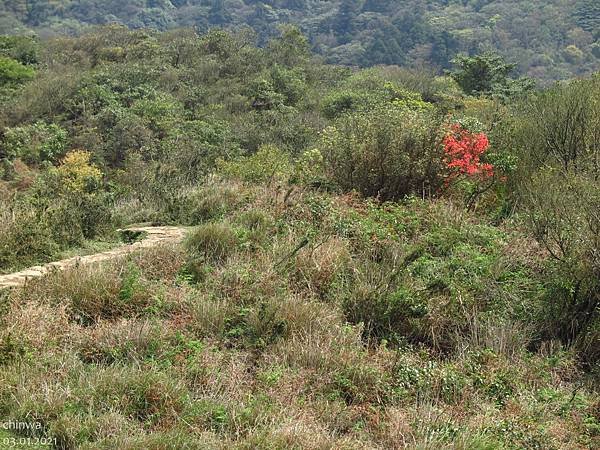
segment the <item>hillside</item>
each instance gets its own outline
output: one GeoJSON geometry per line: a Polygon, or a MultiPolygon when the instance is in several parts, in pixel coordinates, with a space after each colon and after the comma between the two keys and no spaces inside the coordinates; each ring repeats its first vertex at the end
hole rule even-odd
{"type": "Polygon", "coordinates": [[[348,0],[340,1],[284,0],[259,1],[249,0],[196,0],[119,2],[90,0],[49,2],[45,1],[3,0],[0,4],[0,33],[24,33],[31,29],[43,36],[78,32],[90,25],[120,23],[132,28],[148,27],[162,30],[179,27],[195,27],[202,33],[213,27],[251,27],[257,34],[259,44],[276,34],[278,24],[292,23],[298,25],[309,37],[313,48],[330,62],[351,65],[369,66],[380,64],[393,64],[412,67],[429,66],[438,69],[448,68],[450,60],[459,53],[475,54],[487,50],[495,50],[512,62],[517,63],[520,73],[544,81],[569,78],[597,70],[600,66],[600,9],[594,0],[565,1],[561,0],[484,0],[472,1],[412,0],[399,2],[387,0],[348,0]]]}
{"type": "Polygon", "coordinates": [[[600,74],[535,89],[496,54],[486,52],[458,60],[449,74],[390,66],[361,69],[329,64],[313,54],[308,39],[295,27],[286,27],[260,47],[246,31],[140,30],[110,24],[75,37],[59,36],[45,40],[0,36],[0,273],[9,273],[82,254],[101,253],[79,264],[0,290],[0,448],[175,450],[186,449],[594,449],[600,446],[600,74]],[[167,229],[185,239],[130,252],[119,248],[119,228],[167,229]]]}
{"type": "Polygon", "coordinates": [[[213,217],[189,237],[185,250],[169,246],[145,251],[103,266],[82,266],[35,282],[8,297],[2,325],[0,407],[3,417],[16,421],[40,421],[45,427],[42,435],[57,448],[182,449],[458,448],[471,449],[596,449],[599,442],[598,395],[587,386],[574,354],[557,342],[545,341],[536,352],[525,350],[537,340],[532,317],[540,317],[545,287],[532,260],[537,250],[521,235],[496,229],[444,202],[414,202],[408,205],[379,205],[347,197],[308,193],[293,195],[284,205],[282,193],[273,187],[248,187],[235,182],[220,182],[196,191],[204,215],[213,217]]]}

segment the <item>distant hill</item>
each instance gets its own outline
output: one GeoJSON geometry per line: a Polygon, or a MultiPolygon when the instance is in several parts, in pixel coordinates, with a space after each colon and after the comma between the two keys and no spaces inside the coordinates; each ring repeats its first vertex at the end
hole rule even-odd
{"type": "Polygon", "coordinates": [[[114,0],[65,0],[61,1],[23,0],[1,0],[0,5],[0,33],[11,34],[33,31],[43,36],[68,33],[73,34],[88,26],[116,22],[135,28],[148,27],[162,29],[193,26],[202,31],[212,27],[231,27],[248,26],[256,31],[259,43],[276,33],[278,23],[297,23],[310,38],[315,50],[326,57],[329,62],[362,66],[393,64],[408,66],[423,65],[441,69],[448,67],[452,58],[460,52],[472,54],[491,49],[496,50],[511,61],[517,63],[521,73],[545,81],[568,78],[600,70],[600,4],[595,0],[348,0],[267,0],[135,0],[126,2],[114,0]]]}

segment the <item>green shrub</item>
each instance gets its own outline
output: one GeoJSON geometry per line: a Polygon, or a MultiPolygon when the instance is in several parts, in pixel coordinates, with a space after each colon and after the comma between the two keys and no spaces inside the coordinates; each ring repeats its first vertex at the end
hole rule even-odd
{"type": "Polygon", "coordinates": [[[319,149],[316,148],[309,150],[302,153],[299,158],[296,159],[294,167],[294,173],[291,181],[300,185],[317,187],[322,186],[326,186],[327,182],[324,171],[324,159],[319,149]]]}
{"type": "Polygon", "coordinates": [[[17,60],[0,55],[0,89],[3,90],[13,88],[33,78],[35,74],[34,68],[22,64],[17,60]]]}
{"type": "Polygon", "coordinates": [[[238,310],[235,315],[226,319],[225,324],[225,339],[233,345],[248,348],[253,348],[258,350],[262,350],[287,334],[288,325],[281,317],[279,304],[262,302],[257,305],[250,307],[243,307],[238,310]]]}
{"type": "Polygon", "coordinates": [[[326,172],[340,188],[346,191],[356,190],[367,196],[377,197],[384,200],[400,199],[411,194],[427,195],[437,192],[442,182],[443,154],[441,144],[443,136],[442,118],[431,112],[415,112],[400,106],[389,105],[370,112],[351,115],[344,117],[323,132],[320,148],[324,158],[326,172]]]}
{"type": "Polygon", "coordinates": [[[353,252],[350,267],[344,271],[345,258],[333,247],[322,245],[314,250],[311,260],[306,261],[302,252],[297,259],[297,267],[314,293],[320,293],[321,285],[329,286],[325,298],[340,305],[348,321],[364,325],[363,334],[364,339],[386,340],[394,342],[425,342],[439,349],[459,349],[458,343],[470,339],[481,344],[495,341],[486,337],[488,332],[473,324],[477,319],[482,327],[486,317],[495,317],[499,325],[505,322],[506,328],[499,327],[498,346],[510,354],[520,348],[514,340],[527,336],[526,329],[521,333],[517,326],[511,331],[510,323],[532,320],[540,304],[540,297],[544,292],[544,286],[524,254],[522,262],[504,254],[513,248],[504,241],[511,237],[490,226],[471,222],[473,217],[465,213],[461,214],[449,203],[416,200],[403,205],[369,202],[360,214],[338,217],[339,212],[328,212],[327,217],[334,217],[336,233],[351,239],[353,252]],[[331,264],[342,272],[332,277],[331,264]]]}
{"type": "Polygon", "coordinates": [[[299,69],[292,70],[275,64],[271,70],[271,77],[275,91],[281,94],[285,97],[285,104],[293,106],[301,100],[307,88],[304,78],[304,74],[299,69]]]}
{"type": "Polygon", "coordinates": [[[0,208],[0,223],[4,232],[0,235],[0,271],[10,268],[18,268],[50,261],[59,251],[81,245],[85,239],[92,239],[109,232],[113,225],[109,196],[103,192],[88,194],[65,193],[54,198],[47,196],[46,191],[54,189],[59,182],[56,178],[49,176],[44,180],[38,180],[29,192],[17,196],[11,207],[0,208]]]}
{"type": "Polygon", "coordinates": [[[0,271],[14,270],[40,262],[50,261],[59,249],[59,247],[54,240],[50,231],[40,219],[40,215],[36,209],[26,204],[19,204],[13,211],[0,207],[0,227],[2,231],[0,235],[0,271]]]}
{"type": "Polygon", "coordinates": [[[5,131],[2,144],[4,156],[10,159],[20,158],[29,164],[40,164],[45,161],[57,162],[59,158],[63,156],[67,148],[67,131],[55,124],[49,124],[39,121],[33,124],[20,127],[9,128],[5,131]]]}
{"type": "Polygon", "coordinates": [[[358,269],[354,278],[351,282],[348,291],[342,296],[342,306],[347,320],[352,324],[364,324],[363,335],[366,340],[375,339],[375,340],[386,339],[397,343],[405,339],[414,340],[420,340],[426,337],[426,323],[424,319],[428,311],[426,302],[416,293],[397,285],[397,268],[389,268],[368,262],[358,269]]]}
{"type": "Polygon", "coordinates": [[[177,200],[179,210],[175,215],[174,220],[191,225],[195,225],[214,220],[221,220],[225,214],[233,210],[241,201],[240,192],[229,186],[216,184],[218,185],[209,185],[194,189],[188,192],[184,192],[177,200]]]}
{"type": "Polygon", "coordinates": [[[62,248],[66,248],[78,246],[85,240],[81,222],[73,203],[66,198],[59,198],[49,204],[45,212],[45,221],[54,241],[62,248]]]}
{"type": "Polygon", "coordinates": [[[210,263],[222,263],[230,256],[235,253],[239,243],[238,237],[234,229],[230,226],[226,224],[220,224],[208,223],[199,227],[188,235],[186,239],[185,244],[191,263],[205,262],[210,263]]]}
{"type": "Polygon", "coordinates": [[[230,126],[228,122],[217,120],[206,121],[198,120],[184,120],[178,119],[169,126],[159,144],[161,152],[159,159],[165,170],[158,178],[159,184],[158,188],[164,189],[165,186],[180,188],[182,186],[194,185],[213,170],[218,160],[234,158],[241,153],[230,126]]]}
{"type": "Polygon", "coordinates": [[[327,96],[323,101],[322,109],[324,116],[330,119],[334,119],[339,117],[346,113],[355,111],[368,104],[369,94],[365,93],[348,91],[343,91],[341,92],[335,92],[327,96]]]}
{"type": "Polygon", "coordinates": [[[265,145],[260,147],[255,154],[230,161],[219,161],[218,166],[220,172],[227,176],[249,182],[254,182],[279,183],[287,181],[291,175],[293,169],[288,155],[272,145],[265,145]]]}
{"type": "MultiPolygon", "coordinates": [[[[600,218],[598,214],[600,207],[600,190],[592,175],[557,171],[545,171],[537,174],[531,182],[526,200],[529,207],[528,218],[535,235],[552,257],[547,267],[549,275],[546,281],[548,289],[546,302],[540,312],[545,324],[546,333],[550,336],[560,338],[569,343],[577,339],[588,340],[582,334],[598,317],[598,307],[600,303],[600,218]]],[[[587,359],[588,352],[581,355],[587,359]]],[[[599,350],[594,350],[591,356],[599,350]]]]}

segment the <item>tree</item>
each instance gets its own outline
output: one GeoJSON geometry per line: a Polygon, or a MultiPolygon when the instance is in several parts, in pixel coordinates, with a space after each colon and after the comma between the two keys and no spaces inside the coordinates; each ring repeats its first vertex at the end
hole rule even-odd
{"type": "Polygon", "coordinates": [[[307,62],[310,57],[310,47],[308,39],[298,27],[286,25],[279,28],[280,33],[280,37],[270,41],[268,47],[271,52],[274,61],[285,66],[290,67],[301,65],[307,62]]]}
{"type": "Polygon", "coordinates": [[[231,15],[228,11],[224,0],[212,0],[210,7],[208,18],[210,23],[219,26],[227,24],[231,19],[231,15]]]}
{"type": "Polygon", "coordinates": [[[516,80],[510,77],[517,64],[506,63],[502,57],[492,52],[486,52],[473,57],[465,56],[459,56],[452,61],[456,68],[455,70],[449,72],[450,76],[455,80],[466,94],[471,95],[478,95],[508,97],[533,88],[533,82],[527,78],[523,78],[516,80]]]}
{"type": "Polygon", "coordinates": [[[265,79],[256,79],[249,87],[247,93],[248,96],[251,100],[251,105],[254,109],[261,110],[268,110],[283,104],[284,96],[276,91],[270,81],[265,79]]]}
{"type": "Polygon", "coordinates": [[[340,38],[340,43],[346,43],[351,40],[354,27],[354,21],[361,11],[362,7],[362,0],[343,0],[340,5],[335,20],[335,29],[340,38]]]}
{"type": "Polygon", "coordinates": [[[595,32],[597,33],[600,28],[600,4],[595,0],[581,0],[575,10],[574,14],[577,24],[586,31],[595,32]]]}
{"type": "Polygon", "coordinates": [[[272,66],[271,73],[270,73],[274,90],[285,96],[285,103],[292,106],[299,102],[306,90],[305,76],[302,71],[289,69],[278,65],[272,66]]]}

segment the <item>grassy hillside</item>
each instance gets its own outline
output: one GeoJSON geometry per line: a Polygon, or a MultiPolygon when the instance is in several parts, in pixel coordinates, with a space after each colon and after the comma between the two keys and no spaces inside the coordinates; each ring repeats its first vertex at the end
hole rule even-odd
{"type": "Polygon", "coordinates": [[[535,90],[490,52],[460,61],[448,77],[390,66],[361,70],[326,64],[311,54],[309,42],[296,28],[287,28],[260,48],[247,33],[133,30],[111,25],[74,38],[60,37],[44,41],[5,37],[0,40],[0,271],[9,272],[116,238],[116,229],[136,222],[191,226],[184,244],[144,250],[104,265],[78,267],[33,281],[22,289],[0,292],[0,422],[40,424],[36,430],[3,430],[0,440],[41,439],[58,449],[345,448],[583,449],[600,447],[600,255],[599,178],[600,78],[596,75],[535,90]]]}
{"type": "Polygon", "coordinates": [[[43,35],[77,33],[89,26],[119,23],[134,28],[170,29],[180,27],[195,27],[203,33],[212,27],[250,27],[256,32],[261,43],[277,34],[277,24],[297,24],[310,38],[313,48],[330,62],[366,66],[378,64],[394,64],[415,67],[424,65],[448,69],[450,60],[459,53],[473,54],[492,49],[518,64],[520,73],[545,81],[568,78],[598,70],[600,62],[600,12],[594,0],[563,1],[507,0],[467,1],[414,0],[401,2],[386,0],[346,0],[342,1],[286,0],[257,1],[253,0],[196,0],[119,2],[90,0],[80,1],[41,1],[8,0],[0,2],[0,33],[22,33],[32,30],[43,35]]]}
{"type": "Polygon", "coordinates": [[[574,353],[555,340],[536,345],[535,319],[543,313],[544,286],[538,248],[524,236],[492,227],[442,201],[379,205],[352,198],[302,192],[286,198],[274,187],[253,187],[221,181],[200,191],[198,196],[220,206],[219,213],[189,236],[185,251],[167,247],[140,254],[108,266],[82,268],[38,281],[6,298],[1,351],[0,412],[14,420],[40,420],[59,448],[356,448],[593,448],[599,444],[598,396],[585,385],[574,353]]]}

